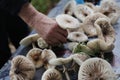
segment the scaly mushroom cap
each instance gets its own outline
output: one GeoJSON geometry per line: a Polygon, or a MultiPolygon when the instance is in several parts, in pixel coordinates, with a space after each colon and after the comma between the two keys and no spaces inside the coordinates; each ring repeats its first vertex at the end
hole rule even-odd
{"type": "Polygon", "coordinates": [[[29,51],[26,56],[28,58],[32,61],[36,68],[39,68],[43,66],[43,61],[41,57],[42,50],[38,48],[34,48],[30,50],[29,51]]]}
{"type": "Polygon", "coordinates": [[[99,12],[100,12],[109,17],[111,21],[111,24],[115,24],[118,20],[120,16],[119,12],[120,14],[120,8],[115,1],[116,0],[102,0],[100,6],[99,12]]]}
{"type": "Polygon", "coordinates": [[[20,42],[20,46],[21,45],[27,46],[33,42],[36,42],[37,40],[40,36],[36,33],[37,34],[33,34],[29,35],[21,40],[20,42]]]}
{"type": "Polygon", "coordinates": [[[84,33],[80,32],[72,32],[68,34],[67,39],[74,42],[84,42],[88,40],[88,38],[84,33]]]}
{"type": "Polygon", "coordinates": [[[26,57],[21,55],[17,55],[19,56],[14,57],[11,62],[11,66],[9,76],[10,74],[10,80],[32,80],[34,76],[35,72],[35,67],[33,63],[26,57]]]}
{"type": "Polygon", "coordinates": [[[107,17],[101,13],[95,13],[93,14],[92,14],[86,17],[86,18],[83,23],[81,27],[82,27],[84,31],[88,36],[88,37],[92,37],[97,36],[97,32],[95,26],[94,25],[95,21],[99,18],[109,18],[107,17]]]}
{"type": "Polygon", "coordinates": [[[79,70],[78,76],[78,80],[117,80],[114,72],[111,66],[106,60],[99,58],[90,58],[86,60],[82,63],[82,64],[79,70]]]}
{"type": "Polygon", "coordinates": [[[75,29],[79,27],[80,27],[80,22],[75,18],[69,15],[65,14],[61,14],[57,16],[56,15],[56,20],[59,26],[64,29],[75,29]]]}
{"type": "Polygon", "coordinates": [[[65,6],[63,10],[63,13],[66,14],[71,15],[72,17],[74,9],[76,5],[76,1],[74,0],[70,0],[65,6]]]}
{"type": "Polygon", "coordinates": [[[57,70],[53,68],[49,69],[47,69],[43,74],[41,80],[62,80],[62,76],[60,72],[57,70]]]}
{"type": "Polygon", "coordinates": [[[52,50],[48,49],[45,49],[43,50],[41,55],[44,63],[44,67],[47,69],[49,68],[53,68],[56,67],[50,64],[49,63],[50,60],[55,59],[56,59],[57,56],[55,54],[52,50]]]}
{"type": "Polygon", "coordinates": [[[94,12],[92,9],[85,5],[79,4],[81,5],[77,5],[74,11],[75,16],[81,21],[84,22],[85,18],[90,14],[93,14],[94,12]]]}
{"type": "Polygon", "coordinates": [[[113,44],[113,43],[115,40],[115,31],[111,24],[110,23],[109,19],[104,18],[100,18],[96,20],[94,24],[96,28],[98,36],[98,38],[104,40],[109,46],[109,44],[113,44]]]}
{"type": "Polygon", "coordinates": [[[48,47],[48,45],[44,39],[40,37],[40,38],[37,39],[37,43],[39,47],[43,49],[48,47]]]}

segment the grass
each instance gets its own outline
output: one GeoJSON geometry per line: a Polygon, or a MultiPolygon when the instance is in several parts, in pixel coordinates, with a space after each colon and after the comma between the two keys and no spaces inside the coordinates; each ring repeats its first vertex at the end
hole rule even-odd
{"type": "Polygon", "coordinates": [[[45,14],[49,14],[48,13],[52,8],[56,6],[56,4],[60,1],[58,0],[32,0],[32,2],[31,2],[36,9],[41,12],[45,14]]]}

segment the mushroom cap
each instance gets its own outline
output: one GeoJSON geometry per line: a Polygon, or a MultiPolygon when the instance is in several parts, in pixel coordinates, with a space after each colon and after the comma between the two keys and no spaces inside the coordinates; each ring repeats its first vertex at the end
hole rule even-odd
{"type": "Polygon", "coordinates": [[[116,80],[116,76],[110,64],[110,62],[109,64],[106,60],[99,58],[90,58],[86,60],[85,60],[82,64],[79,70],[78,75],[78,80],[116,80]]]}
{"type": "Polygon", "coordinates": [[[40,37],[40,38],[37,39],[37,43],[39,47],[43,49],[48,47],[48,45],[44,39],[40,37]]]}
{"type": "Polygon", "coordinates": [[[78,46],[78,42],[68,42],[67,44],[67,48],[72,51],[77,44],[78,46]]]}
{"type": "Polygon", "coordinates": [[[29,51],[26,56],[28,58],[32,61],[36,68],[39,68],[43,66],[43,61],[41,57],[42,51],[42,50],[38,48],[34,48],[30,50],[29,51]]]}
{"type": "Polygon", "coordinates": [[[83,22],[85,19],[89,14],[93,14],[94,12],[91,8],[85,5],[81,4],[79,5],[77,5],[74,11],[75,16],[81,21],[83,22]]]}
{"type": "Polygon", "coordinates": [[[101,13],[97,12],[99,13],[89,14],[91,15],[87,16],[82,25],[84,26],[81,26],[86,34],[89,36],[87,37],[92,37],[97,36],[97,32],[94,24],[97,19],[100,18],[109,18],[107,17],[101,13]]]}
{"type": "Polygon", "coordinates": [[[71,40],[69,41],[78,42],[84,42],[88,40],[88,38],[84,33],[80,32],[70,32],[67,37],[67,39],[71,40]]]}
{"type": "Polygon", "coordinates": [[[115,0],[102,0],[101,3],[101,5],[99,11],[100,12],[109,17],[111,21],[111,24],[115,24],[119,18],[120,16],[119,12],[120,14],[120,8],[117,4],[115,0]]]}
{"type": "Polygon", "coordinates": [[[84,5],[88,6],[90,8],[94,10],[92,11],[96,11],[96,7],[93,3],[89,2],[85,2],[84,5]]]}
{"type": "Polygon", "coordinates": [[[43,50],[41,55],[44,63],[44,66],[46,69],[50,68],[54,68],[56,66],[49,64],[49,62],[50,60],[55,59],[56,59],[57,56],[55,54],[51,49],[45,49],[43,50]]]}
{"type": "Polygon", "coordinates": [[[78,53],[71,55],[71,56],[74,62],[75,61],[80,67],[81,65],[85,60],[89,58],[89,57],[86,53],[82,52],[79,53],[78,53]]]}
{"type": "Polygon", "coordinates": [[[63,65],[68,63],[72,61],[72,57],[70,56],[66,58],[57,58],[49,60],[49,64],[57,66],[58,65],[63,65]]]}
{"type": "Polygon", "coordinates": [[[98,36],[98,38],[102,39],[103,40],[108,44],[112,44],[115,40],[115,31],[113,27],[110,23],[110,20],[105,18],[100,18],[96,20],[94,24],[96,28],[98,36]]]}
{"type": "Polygon", "coordinates": [[[87,43],[87,46],[92,50],[93,50],[94,53],[99,53],[100,51],[107,52],[111,52],[114,48],[114,44],[107,44],[104,40],[100,39],[94,39],[90,41],[87,43]]]}
{"type": "Polygon", "coordinates": [[[59,26],[64,29],[75,29],[79,27],[80,27],[80,22],[75,18],[69,15],[65,14],[61,14],[56,16],[56,20],[59,26]]]}
{"type": "Polygon", "coordinates": [[[35,67],[33,63],[26,57],[21,55],[17,55],[19,56],[14,57],[11,62],[11,66],[9,76],[10,74],[10,80],[32,80],[34,76],[35,72],[35,67]]]}
{"type": "Polygon", "coordinates": [[[66,14],[71,15],[72,17],[74,9],[76,5],[76,1],[74,0],[70,0],[65,6],[63,9],[63,13],[66,14]]]}
{"type": "Polygon", "coordinates": [[[43,74],[41,80],[62,80],[62,76],[60,72],[57,70],[53,68],[49,68],[51,69],[47,69],[43,74]]]}
{"type": "Polygon", "coordinates": [[[37,40],[40,36],[36,33],[34,34],[28,35],[28,36],[24,38],[20,41],[20,45],[22,45],[27,46],[33,42],[36,42],[37,40]]]}

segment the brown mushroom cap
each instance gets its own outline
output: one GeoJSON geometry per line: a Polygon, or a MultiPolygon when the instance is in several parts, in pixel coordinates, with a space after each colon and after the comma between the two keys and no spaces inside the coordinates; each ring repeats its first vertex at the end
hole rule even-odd
{"type": "Polygon", "coordinates": [[[78,80],[116,80],[116,76],[110,64],[110,62],[109,64],[106,60],[99,58],[90,58],[88,59],[82,63],[81,67],[80,67],[78,75],[78,80]]]}
{"type": "Polygon", "coordinates": [[[53,68],[49,69],[47,69],[43,74],[41,80],[62,80],[62,76],[60,72],[57,70],[53,68]]]}
{"type": "Polygon", "coordinates": [[[41,68],[39,67],[43,66],[43,61],[41,57],[42,50],[38,48],[34,48],[30,50],[29,51],[26,56],[28,58],[32,61],[36,68],[41,68]]]}
{"type": "Polygon", "coordinates": [[[35,72],[35,67],[33,63],[26,57],[21,55],[17,55],[19,56],[14,57],[11,62],[11,66],[9,76],[10,74],[10,80],[32,80],[34,76],[35,72]]]}

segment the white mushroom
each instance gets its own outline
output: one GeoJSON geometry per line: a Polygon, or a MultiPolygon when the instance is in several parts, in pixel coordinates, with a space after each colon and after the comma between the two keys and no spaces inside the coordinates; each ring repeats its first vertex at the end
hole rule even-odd
{"type": "Polygon", "coordinates": [[[78,80],[117,80],[116,77],[116,76],[113,70],[111,64],[110,66],[110,62],[109,64],[106,60],[99,58],[90,58],[88,59],[82,63],[82,64],[79,70],[78,76],[78,80]]]}
{"type": "Polygon", "coordinates": [[[80,32],[70,32],[67,37],[68,40],[75,42],[84,42],[88,40],[88,38],[84,33],[80,32]]]}
{"type": "Polygon", "coordinates": [[[80,67],[81,65],[85,60],[89,58],[89,57],[86,53],[82,52],[79,53],[78,53],[71,55],[71,56],[74,62],[75,61],[80,67]]]}
{"type": "Polygon", "coordinates": [[[98,38],[104,40],[108,45],[113,44],[113,43],[115,40],[115,31],[111,24],[110,23],[109,19],[104,18],[100,18],[96,20],[94,24],[96,28],[98,36],[98,38]]]}
{"type": "Polygon", "coordinates": [[[86,17],[90,14],[93,14],[94,12],[91,8],[85,5],[81,4],[79,5],[77,5],[74,11],[75,16],[82,22],[84,21],[86,17]]]}
{"type": "Polygon", "coordinates": [[[35,67],[33,63],[27,58],[25,56],[19,55],[15,57],[14,57],[11,62],[11,66],[9,76],[10,74],[10,80],[33,80],[33,79],[35,72],[35,67]]]}
{"type": "Polygon", "coordinates": [[[56,65],[52,65],[48,62],[53,59],[54,59],[58,58],[57,57],[54,52],[50,49],[44,49],[42,52],[41,56],[43,60],[44,64],[44,66],[46,69],[50,68],[54,68],[55,66],[56,65]]]}
{"type": "Polygon", "coordinates": [[[62,80],[62,76],[60,72],[57,70],[53,68],[49,68],[51,69],[47,69],[43,74],[41,80],[62,80]]]}
{"type": "Polygon", "coordinates": [[[43,61],[41,57],[42,50],[38,48],[34,48],[30,50],[29,51],[26,56],[28,58],[32,61],[36,68],[39,68],[43,66],[43,61]]]}
{"type": "Polygon", "coordinates": [[[49,62],[49,64],[57,66],[58,65],[63,65],[68,63],[72,61],[72,57],[70,56],[66,58],[59,58],[51,59],[49,62]]]}
{"type": "Polygon", "coordinates": [[[94,11],[96,11],[97,8],[96,7],[93,3],[89,2],[85,2],[84,5],[88,6],[90,8],[94,11]]]}
{"type": "Polygon", "coordinates": [[[37,43],[39,47],[43,49],[48,47],[48,45],[44,39],[40,37],[40,38],[37,39],[37,43]]]}
{"type": "Polygon", "coordinates": [[[65,14],[61,14],[56,16],[56,20],[59,26],[64,29],[75,29],[79,27],[80,27],[80,22],[75,18],[69,15],[65,14]]]}
{"type": "Polygon", "coordinates": [[[85,20],[81,26],[83,29],[86,35],[87,33],[88,37],[92,37],[97,36],[97,32],[94,24],[97,19],[100,18],[108,18],[106,16],[101,13],[96,13],[92,14],[88,16],[87,16],[85,20]]]}
{"type": "Polygon", "coordinates": [[[120,14],[120,8],[115,1],[116,0],[102,0],[100,5],[100,9],[98,11],[102,13],[110,18],[111,24],[115,24],[118,20],[120,16],[119,12],[120,14]]]}
{"type": "Polygon", "coordinates": [[[93,50],[94,53],[100,53],[100,51],[105,52],[110,52],[114,49],[114,45],[112,44],[107,44],[104,40],[98,39],[94,39],[90,41],[87,43],[87,46],[92,50],[93,50]]]}
{"type": "Polygon", "coordinates": [[[67,44],[67,48],[72,51],[77,44],[78,46],[78,42],[68,42],[67,44]]]}
{"type": "Polygon", "coordinates": [[[65,6],[63,10],[63,13],[66,14],[73,16],[71,15],[73,15],[73,11],[74,11],[76,5],[76,1],[74,0],[70,0],[65,6]]]}
{"type": "Polygon", "coordinates": [[[40,36],[36,33],[37,34],[33,34],[29,35],[21,40],[20,43],[22,45],[27,46],[33,42],[36,42],[37,40],[40,36]]]}

